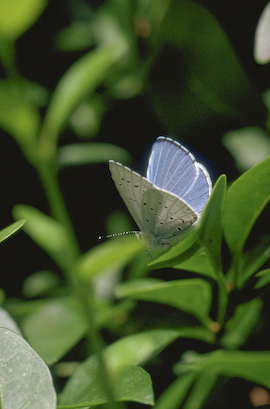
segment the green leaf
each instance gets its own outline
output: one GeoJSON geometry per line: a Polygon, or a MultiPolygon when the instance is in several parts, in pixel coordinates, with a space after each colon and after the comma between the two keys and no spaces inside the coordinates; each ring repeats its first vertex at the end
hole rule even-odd
{"type": "MultiPolygon", "coordinates": [[[[104,357],[110,378],[115,380],[114,386],[115,394],[117,400],[131,400],[153,405],[153,394],[150,377],[142,376],[141,370],[135,370],[133,365],[138,365],[148,360],[176,339],[180,335],[180,331],[166,330],[153,330],[126,337],[112,344],[104,350],[104,357]],[[134,371],[138,371],[139,379],[134,378],[138,373],[134,371]]],[[[95,356],[91,356],[81,365],[73,376],[69,380],[61,395],[60,402],[61,405],[76,405],[81,404],[86,406],[105,402],[104,392],[97,383],[99,367],[95,356]]]]}
{"type": "Polygon", "coordinates": [[[176,379],[163,393],[158,399],[155,405],[155,409],[179,409],[181,404],[182,404],[186,397],[194,381],[198,374],[185,374],[176,379]]]}
{"type": "Polygon", "coordinates": [[[203,374],[195,381],[191,391],[183,407],[185,409],[201,409],[206,399],[213,388],[217,380],[217,374],[213,373],[207,373],[203,374]]]}
{"type": "Polygon", "coordinates": [[[209,372],[231,377],[240,377],[249,381],[257,383],[269,388],[270,386],[270,352],[257,352],[217,350],[203,355],[194,354],[193,356],[188,355],[186,361],[181,362],[174,367],[176,373],[180,374],[188,372],[193,372],[200,373],[209,372]]]}
{"type": "Polygon", "coordinates": [[[65,229],[60,223],[36,209],[30,206],[22,205],[16,205],[13,210],[14,219],[25,219],[26,221],[24,228],[26,232],[43,250],[47,252],[56,263],[64,270],[69,271],[75,260],[75,256],[65,229]]]}
{"type": "Polygon", "coordinates": [[[237,283],[238,288],[241,288],[249,278],[261,268],[270,257],[270,235],[265,235],[256,245],[255,247],[250,249],[241,255],[241,259],[239,258],[240,263],[241,261],[241,274],[237,276],[237,280],[236,285],[237,283]]]}
{"type": "Polygon", "coordinates": [[[179,327],[179,330],[181,330],[181,337],[184,338],[190,338],[199,340],[203,340],[205,342],[212,344],[216,341],[216,337],[214,332],[211,329],[204,326],[191,326],[187,327],[179,327]]]}
{"type": "Polygon", "coordinates": [[[191,257],[184,261],[174,265],[172,267],[180,270],[193,272],[202,275],[206,276],[215,280],[216,280],[216,274],[214,270],[213,271],[213,266],[210,259],[208,254],[207,253],[204,248],[199,248],[199,250],[191,257]]]}
{"type": "Polygon", "coordinates": [[[54,389],[50,372],[48,368],[42,360],[23,338],[12,331],[4,328],[0,328],[1,349],[0,356],[0,372],[1,394],[1,408],[19,408],[26,407],[30,409],[51,409],[56,408],[56,394],[54,389]]]}
{"type": "Polygon", "coordinates": [[[111,159],[125,163],[130,161],[130,155],[126,149],[110,144],[104,143],[95,143],[91,142],[91,143],[72,144],[64,146],[59,149],[58,163],[60,167],[84,165],[85,164],[107,162],[111,159]]]}
{"type": "Polygon", "coordinates": [[[75,109],[84,96],[88,95],[96,89],[104,80],[112,67],[123,55],[126,50],[125,44],[111,44],[106,46],[93,50],[86,54],[74,63],[66,72],[59,82],[54,92],[44,120],[42,132],[43,138],[56,141],[62,129],[65,125],[70,115],[75,109]]]}
{"type": "Polygon", "coordinates": [[[202,130],[209,133],[209,127],[215,129],[217,121],[224,117],[234,124],[236,120],[248,124],[261,124],[265,122],[267,113],[264,105],[258,94],[249,83],[248,79],[227,37],[219,23],[207,9],[197,2],[185,0],[172,1],[160,27],[157,42],[160,52],[154,63],[151,73],[151,95],[154,99],[154,104],[158,117],[173,133],[180,134],[186,132],[193,134],[202,135],[202,130]],[[173,59],[174,64],[163,64],[173,59]],[[181,77],[179,82],[179,72],[181,77]]]}
{"type": "Polygon", "coordinates": [[[116,292],[117,296],[127,297],[134,299],[154,302],[166,304],[192,314],[204,324],[209,325],[211,321],[209,314],[211,305],[212,297],[211,285],[207,282],[199,278],[197,279],[188,279],[176,280],[169,282],[156,282],[149,279],[141,280],[136,280],[119,285],[116,292]]]}
{"type": "Polygon", "coordinates": [[[269,284],[270,282],[270,269],[265,269],[256,274],[256,277],[260,277],[259,278],[257,282],[254,287],[254,288],[258,289],[263,287],[269,284]]]}
{"type": "Polygon", "coordinates": [[[225,348],[230,349],[238,348],[244,344],[247,338],[250,334],[259,319],[261,309],[263,302],[259,299],[255,299],[243,304],[239,305],[236,309],[235,313],[231,319],[226,323],[225,328],[225,332],[223,336],[220,341],[222,346],[225,348]]]}
{"type": "Polygon", "coordinates": [[[134,234],[129,236],[116,238],[101,244],[91,249],[79,258],[75,267],[77,274],[84,278],[93,278],[99,275],[117,268],[118,269],[123,267],[139,253],[145,248],[143,244],[134,234]]]}
{"type": "Polygon", "coordinates": [[[247,170],[259,163],[265,159],[270,155],[270,142],[268,133],[264,129],[256,127],[248,127],[244,128],[231,131],[225,134],[223,138],[223,143],[228,150],[234,158],[236,163],[236,166],[239,170],[242,173],[247,170]]]}
{"type": "Polygon", "coordinates": [[[9,238],[10,237],[22,228],[25,222],[25,220],[19,220],[19,221],[12,224],[5,228],[0,231],[0,242],[2,242],[9,238]]]}
{"type": "Polygon", "coordinates": [[[226,240],[232,253],[240,254],[242,252],[244,245],[253,226],[262,211],[270,200],[270,158],[267,159],[250,169],[241,176],[232,184],[228,190],[224,205],[223,217],[224,233],[226,240]]]}
{"type": "Polygon", "coordinates": [[[30,344],[46,363],[50,365],[56,362],[68,352],[80,340],[87,330],[87,325],[81,313],[80,309],[73,304],[64,299],[57,300],[47,301],[36,311],[28,315],[22,322],[21,326],[24,334],[27,340],[30,344]]]}
{"type": "Polygon", "coordinates": [[[38,18],[43,11],[47,4],[47,0],[1,0],[0,5],[0,38],[3,39],[4,38],[13,41],[24,33],[27,29],[31,27],[38,18]]]}
{"type": "Polygon", "coordinates": [[[55,273],[51,272],[52,271],[43,270],[30,275],[24,280],[22,292],[25,297],[33,298],[37,298],[41,296],[49,293],[58,286],[60,285],[60,280],[59,276],[55,273]]]}
{"type": "MultiPolygon", "coordinates": [[[[140,367],[132,366],[128,366],[115,374],[113,379],[114,395],[115,401],[131,401],[153,406],[154,404],[154,395],[150,375],[140,367]]],[[[93,379],[89,380],[85,377],[81,377],[78,389],[80,389],[82,383],[86,389],[79,394],[77,390],[74,396],[67,396],[66,392],[62,393],[60,401],[61,405],[58,407],[77,407],[94,406],[104,404],[108,402],[107,398],[96,374],[93,379]]]]}
{"type": "MultiPolygon", "coordinates": [[[[25,82],[2,80],[0,83],[0,126],[7,132],[12,135],[20,146],[24,153],[31,162],[35,161],[37,136],[40,124],[40,118],[38,108],[34,103],[32,97],[30,97],[31,93],[30,85],[25,82]]],[[[0,9],[2,5],[2,2],[0,2],[0,9]]]]}
{"type": "Polygon", "coordinates": [[[154,406],[154,395],[152,387],[152,382],[149,374],[144,370],[140,367],[130,366],[121,371],[117,380],[116,393],[116,400],[123,401],[130,401],[139,402],[139,403],[154,406]]]}
{"type": "Polygon", "coordinates": [[[221,219],[223,204],[225,196],[226,190],[226,175],[221,175],[215,185],[211,196],[204,210],[199,224],[197,233],[200,241],[201,246],[206,250],[210,257],[216,272],[221,271],[221,250],[222,230],[221,219]]]}
{"type": "MultiPolygon", "coordinates": [[[[185,262],[194,256],[197,252],[201,250],[198,240],[198,237],[195,230],[195,227],[192,226],[187,232],[183,232],[182,241],[171,249],[154,260],[149,263],[149,267],[154,268],[174,267],[175,265],[179,265],[184,262],[185,262]]],[[[207,263],[203,258],[203,271],[207,263]]]]}

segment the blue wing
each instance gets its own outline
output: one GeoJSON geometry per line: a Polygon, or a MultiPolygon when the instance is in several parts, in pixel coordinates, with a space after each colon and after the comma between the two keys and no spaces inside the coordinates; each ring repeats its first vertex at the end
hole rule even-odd
{"type": "Polygon", "coordinates": [[[197,162],[193,155],[183,146],[177,142],[169,138],[159,137],[154,144],[149,159],[146,178],[152,183],[160,188],[176,195],[183,200],[199,215],[202,211],[210,195],[212,187],[210,176],[205,168],[197,162]]]}

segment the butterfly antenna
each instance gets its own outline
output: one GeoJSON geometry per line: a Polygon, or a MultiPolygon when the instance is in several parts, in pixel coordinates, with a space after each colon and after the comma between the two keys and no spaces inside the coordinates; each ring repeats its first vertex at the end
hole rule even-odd
{"type": "Polygon", "coordinates": [[[111,234],[103,236],[98,236],[98,240],[102,240],[106,238],[108,238],[120,236],[130,234],[136,234],[134,235],[138,236],[140,235],[140,231],[125,231],[127,232],[123,232],[111,234]]]}

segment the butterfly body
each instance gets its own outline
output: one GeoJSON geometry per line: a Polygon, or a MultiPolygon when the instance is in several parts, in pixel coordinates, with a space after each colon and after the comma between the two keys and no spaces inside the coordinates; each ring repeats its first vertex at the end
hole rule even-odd
{"type": "Polygon", "coordinates": [[[155,248],[167,245],[182,231],[194,224],[198,219],[205,204],[209,197],[212,187],[210,178],[205,168],[195,160],[194,156],[183,146],[169,138],[159,137],[154,144],[149,159],[146,177],[144,177],[118,162],[109,161],[109,166],[113,180],[121,196],[139,228],[145,241],[155,248]]]}

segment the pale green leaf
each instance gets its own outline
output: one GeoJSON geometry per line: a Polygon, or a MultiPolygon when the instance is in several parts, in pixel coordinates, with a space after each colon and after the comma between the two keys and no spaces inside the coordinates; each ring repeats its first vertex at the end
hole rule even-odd
{"type": "Polygon", "coordinates": [[[0,354],[0,373],[1,395],[1,406],[3,409],[7,408],[26,409],[51,409],[56,408],[56,394],[54,389],[50,372],[48,368],[42,360],[37,354],[21,336],[5,328],[0,328],[1,349],[0,354]]]}
{"type": "Polygon", "coordinates": [[[25,219],[26,221],[24,228],[26,232],[36,243],[38,245],[49,254],[54,261],[62,268],[69,271],[75,260],[75,255],[66,231],[60,223],[51,217],[44,214],[40,211],[30,206],[24,205],[16,205],[13,210],[14,219],[25,219]]]}
{"type": "Polygon", "coordinates": [[[0,309],[0,327],[3,327],[8,329],[11,330],[19,335],[22,335],[21,332],[16,323],[10,315],[5,309],[1,308],[0,309]]]}
{"type": "Polygon", "coordinates": [[[60,167],[69,166],[74,166],[95,163],[107,162],[111,159],[125,163],[130,161],[131,157],[127,150],[123,148],[110,144],[104,143],[95,143],[91,142],[89,143],[72,144],[64,146],[59,149],[58,163],[60,167]]]}
{"type": "Polygon", "coordinates": [[[22,291],[24,296],[28,298],[32,298],[39,297],[48,293],[55,288],[60,284],[60,279],[58,275],[50,271],[45,270],[41,271],[32,274],[25,279],[23,283],[23,287],[22,291]]]}
{"type": "Polygon", "coordinates": [[[270,60],[270,3],[268,2],[265,7],[259,19],[255,33],[254,44],[254,58],[257,63],[262,64],[267,64],[270,60]]]}
{"type": "Polygon", "coordinates": [[[1,0],[0,5],[0,37],[1,39],[5,38],[9,40],[14,40],[24,33],[27,29],[31,27],[43,11],[47,4],[47,0],[1,0]]]}
{"type": "Polygon", "coordinates": [[[87,325],[81,313],[80,309],[71,303],[64,299],[57,299],[53,301],[48,301],[35,312],[26,316],[21,325],[24,334],[27,340],[30,344],[46,363],[50,365],[56,362],[70,350],[80,340],[87,330],[87,325]]]}
{"type": "Polygon", "coordinates": [[[80,276],[86,278],[93,278],[98,275],[113,270],[111,269],[121,268],[125,265],[144,249],[143,243],[134,235],[112,239],[93,248],[79,258],[75,267],[75,269],[80,276]]]}
{"type": "Polygon", "coordinates": [[[260,128],[252,127],[248,127],[240,129],[231,131],[224,135],[223,139],[223,143],[228,150],[234,158],[238,169],[243,172],[254,166],[265,159],[270,155],[270,142],[268,133],[264,130],[260,128]]]}
{"type": "Polygon", "coordinates": [[[0,233],[0,242],[2,242],[10,237],[22,228],[25,222],[25,220],[20,220],[16,222],[1,230],[0,233]]]}
{"type": "Polygon", "coordinates": [[[66,124],[69,117],[84,97],[94,91],[104,80],[109,71],[112,67],[123,55],[127,48],[121,44],[111,44],[106,46],[93,50],[86,54],[74,63],[66,72],[60,80],[54,92],[43,123],[42,135],[45,140],[47,139],[56,141],[62,129],[66,124]]]}

